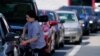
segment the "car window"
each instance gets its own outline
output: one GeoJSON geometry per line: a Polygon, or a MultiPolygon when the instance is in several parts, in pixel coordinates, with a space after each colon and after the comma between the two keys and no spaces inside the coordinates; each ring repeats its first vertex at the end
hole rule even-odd
{"type": "Polygon", "coordinates": [[[56,17],[54,12],[48,11],[44,11],[40,10],[38,14],[39,14],[39,16],[43,15],[47,15],[50,22],[51,21],[56,20],[56,17]]]}
{"type": "MultiPolygon", "coordinates": [[[[25,18],[25,13],[30,10],[31,10],[35,11],[33,12],[36,17],[37,13],[37,9],[36,4],[34,0],[3,0],[4,1],[0,2],[0,12],[3,13],[6,18],[9,24],[10,22],[10,25],[17,25],[15,24],[20,25],[22,25],[26,23],[26,18],[25,20],[26,16],[25,18]]],[[[0,1],[1,1],[1,0],[0,0],[0,1]]]]}
{"type": "Polygon", "coordinates": [[[50,21],[52,21],[56,19],[55,16],[56,15],[52,12],[47,12],[48,17],[50,21]]]}
{"type": "Polygon", "coordinates": [[[95,12],[95,14],[99,19],[100,17],[100,12],[95,12]]]}
{"type": "Polygon", "coordinates": [[[58,14],[60,19],[63,19],[68,22],[69,21],[76,21],[76,19],[75,14],[69,13],[60,13],[58,14]]]}

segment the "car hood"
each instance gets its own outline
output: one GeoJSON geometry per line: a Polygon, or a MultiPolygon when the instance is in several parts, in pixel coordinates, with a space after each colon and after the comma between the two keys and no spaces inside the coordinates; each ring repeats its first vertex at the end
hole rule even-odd
{"type": "Polygon", "coordinates": [[[67,22],[63,24],[64,26],[64,28],[79,28],[80,26],[78,22],[67,22]]]}

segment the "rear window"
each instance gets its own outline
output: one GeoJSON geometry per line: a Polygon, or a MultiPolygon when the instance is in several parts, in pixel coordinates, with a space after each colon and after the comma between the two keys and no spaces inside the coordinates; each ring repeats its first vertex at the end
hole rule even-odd
{"type": "Polygon", "coordinates": [[[69,13],[58,13],[59,17],[59,19],[63,19],[68,22],[71,21],[76,21],[76,19],[75,14],[69,13]]]}
{"type": "MultiPolygon", "coordinates": [[[[31,10],[35,11],[33,12],[35,16],[36,15],[36,11],[35,7],[36,9],[34,2],[30,2],[33,0],[3,0],[4,1],[2,2],[0,2],[0,12],[3,13],[6,18],[8,22],[8,23],[13,24],[17,24],[15,23],[20,24],[25,24],[26,20],[25,17],[25,13],[30,10],[31,10]],[[8,2],[7,3],[7,1],[8,1],[8,2]]],[[[0,0],[1,1],[3,1],[1,0],[0,0]]]]}

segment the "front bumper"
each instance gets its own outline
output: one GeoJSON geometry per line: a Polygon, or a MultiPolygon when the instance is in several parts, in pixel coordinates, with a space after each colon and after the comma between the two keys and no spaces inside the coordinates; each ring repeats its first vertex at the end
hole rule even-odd
{"type": "Polygon", "coordinates": [[[78,41],[81,35],[80,33],[76,32],[65,32],[64,36],[64,40],[66,40],[70,42],[73,42],[78,41]]]}

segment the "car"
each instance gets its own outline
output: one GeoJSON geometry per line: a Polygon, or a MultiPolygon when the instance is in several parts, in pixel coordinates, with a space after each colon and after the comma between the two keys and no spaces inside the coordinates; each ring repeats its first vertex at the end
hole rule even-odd
{"type": "MultiPolygon", "coordinates": [[[[38,9],[37,8],[35,0],[7,0],[9,1],[2,0],[2,2],[0,2],[0,7],[1,9],[0,10],[1,14],[2,12],[5,17],[7,21],[8,22],[11,29],[10,31],[14,32],[18,34],[21,34],[22,32],[23,27],[26,22],[26,18],[25,20],[26,16],[25,18],[25,13],[30,10],[31,10],[35,11],[33,12],[36,17],[37,15],[38,9]]],[[[38,18],[38,17],[37,16],[37,18],[38,18]]]]}
{"type": "Polygon", "coordinates": [[[53,15],[54,15],[51,11],[41,10],[39,10],[39,15],[47,15],[49,19],[48,20],[47,22],[41,22],[43,23],[40,22],[41,27],[42,27],[45,38],[46,44],[46,52],[50,54],[51,53],[55,51],[55,33],[57,32],[54,31],[54,27],[57,23],[54,19],[53,15]]]}
{"type": "MultiPolygon", "coordinates": [[[[62,47],[64,46],[64,41],[63,40],[64,40],[63,33],[64,31],[63,31],[63,25],[61,24],[61,22],[58,22],[58,19],[56,13],[54,11],[51,11],[51,10],[40,10],[41,13],[38,14],[48,15],[49,19],[48,22],[45,22],[46,23],[46,25],[49,25],[50,27],[49,27],[51,33],[50,33],[50,36],[52,36],[52,42],[54,42],[55,46],[54,46],[54,50],[55,48],[59,48],[61,46],[62,47]],[[53,35],[53,36],[52,35],[53,35]]],[[[44,25],[44,24],[43,24],[44,25]]],[[[46,27],[45,27],[46,28],[46,27]]],[[[49,39],[50,40],[50,39],[49,39]]]]}
{"type": "Polygon", "coordinates": [[[59,15],[60,20],[65,20],[64,24],[63,22],[64,28],[64,38],[65,42],[66,40],[70,42],[71,43],[73,43],[80,44],[82,40],[82,29],[79,23],[78,19],[76,15],[76,11],[66,11],[60,10],[55,12],[59,15]]]}
{"type": "Polygon", "coordinates": [[[6,0],[8,1],[2,0],[2,3],[1,0],[0,1],[0,13],[2,13],[3,14],[5,18],[8,23],[10,29],[8,30],[11,32],[18,34],[20,36],[22,32],[22,30],[26,22],[26,15],[25,15],[27,11],[33,10],[35,12],[33,12],[35,16],[36,16],[38,21],[40,22],[44,22],[48,20],[48,19],[46,15],[44,16],[38,16],[38,11],[37,6],[35,0],[6,0]]]}
{"type": "MultiPolygon", "coordinates": [[[[12,35],[9,30],[10,28],[6,20],[5,19],[4,15],[2,13],[0,13],[0,56],[7,56],[7,53],[10,52],[12,50],[11,48],[9,49],[9,45],[7,44],[6,39],[7,37],[9,37],[8,34],[11,34],[11,35],[14,37],[14,35],[12,35]]],[[[11,37],[11,36],[10,37],[11,37]]],[[[11,39],[11,38],[10,39],[11,39]]]]}
{"type": "Polygon", "coordinates": [[[64,6],[58,9],[59,10],[65,10],[66,12],[66,10],[70,11],[74,10],[77,11],[77,16],[82,28],[83,34],[84,35],[89,35],[90,33],[89,22],[87,18],[84,16],[80,14],[84,14],[83,13],[82,9],[83,11],[83,6],[64,6]]]}
{"type": "Polygon", "coordinates": [[[94,32],[92,33],[97,32],[97,17],[96,19],[95,14],[93,8],[90,6],[83,6],[83,12],[86,12],[84,14],[88,15],[86,16],[88,20],[89,24],[89,26],[90,32],[94,32]]]}

